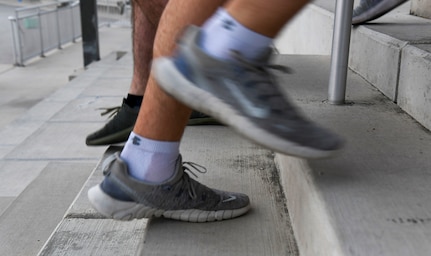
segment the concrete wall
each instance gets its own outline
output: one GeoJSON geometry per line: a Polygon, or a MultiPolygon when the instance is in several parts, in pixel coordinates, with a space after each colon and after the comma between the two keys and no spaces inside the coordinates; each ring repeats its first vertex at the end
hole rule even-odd
{"type": "Polygon", "coordinates": [[[317,7],[314,5],[310,5],[306,8],[305,8],[290,22],[284,28],[276,40],[275,45],[281,53],[290,54],[329,55],[331,52],[333,28],[333,13],[324,9],[317,7]],[[315,26],[315,24],[320,24],[319,26],[315,26]]]}
{"type": "Polygon", "coordinates": [[[415,118],[416,120],[427,128],[431,130],[431,49],[431,45],[419,45],[413,46],[409,45],[404,48],[402,53],[403,61],[401,62],[398,91],[398,105],[405,111],[415,118]]]}
{"type": "Polygon", "coordinates": [[[429,0],[412,0],[411,3],[411,13],[418,16],[431,19],[431,1],[429,0]]]}
{"type": "MultiPolygon", "coordinates": [[[[425,19],[409,15],[409,3],[391,14],[387,15],[369,25],[353,27],[352,32],[349,62],[349,67],[374,86],[391,100],[398,103],[400,107],[428,129],[431,129],[431,76],[429,70],[431,70],[431,22],[425,19]]],[[[333,28],[333,19],[334,15],[331,11],[316,4],[311,4],[296,17],[289,25],[285,27],[275,44],[280,53],[287,54],[330,55],[331,51],[333,28]]]]}

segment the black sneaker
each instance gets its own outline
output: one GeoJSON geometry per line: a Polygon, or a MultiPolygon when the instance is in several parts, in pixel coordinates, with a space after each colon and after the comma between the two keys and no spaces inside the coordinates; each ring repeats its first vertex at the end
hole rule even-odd
{"type": "MultiPolygon", "coordinates": [[[[103,146],[126,142],[127,141],[131,131],[133,130],[139,111],[139,107],[132,108],[126,104],[125,99],[123,99],[123,103],[121,107],[107,108],[105,112],[101,113],[104,115],[111,113],[112,119],[108,121],[104,127],[97,131],[87,136],[86,141],[87,146],[103,146]]],[[[222,125],[217,120],[207,115],[197,111],[193,111],[187,124],[191,126],[204,125],[222,125]]]]}
{"type": "Polygon", "coordinates": [[[105,160],[103,170],[105,177],[101,184],[93,187],[88,191],[88,197],[90,202],[97,211],[106,217],[121,220],[128,220],[155,217],[161,217],[190,222],[209,222],[230,219],[243,215],[250,209],[250,201],[246,194],[227,192],[209,188],[192,179],[185,171],[187,171],[196,176],[194,172],[205,172],[206,170],[202,166],[189,162],[182,162],[181,156],[178,157],[176,165],[176,171],[172,178],[163,184],[156,185],[140,181],[133,178],[128,174],[127,164],[120,157],[118,152],[105,160]]]}
{"type": "Polygon", "coordinates": [[[252,141],[272,150],[285,154],[308,158],[317,158],[328,157],[341,147],[341,140],[334,134],[305,119],[283,94],[270,70],[272,68],[282,70],[287,68],[277,65],[270,65],[269,60],[271,52],[255,62],[251,62],[242,58],[238,53],[232,53],[235,61],[224,61],[213,58],[204,52],[199,45],[200,29],[194,26],[190,26],[178,43],[176,56],[170,58],[166,57],[156,59],[153,63],[153,69],[155,77],[160,87],[176,99],[194,109],[212,116],[252,141]]]}
{"type": "Polygon", "coordinates": [[[124,98],[121,107],[108,108],[102,115],[110,114],[113,118],[107,122],[105,126],[99,130],[87,136],[86,141],[87,146],[98,146],[116,144],[125,142],[128,138],[133,129],[135,123],[139,112],[139,107],[135,107],[133,108],[127,105],[124,98]]]}

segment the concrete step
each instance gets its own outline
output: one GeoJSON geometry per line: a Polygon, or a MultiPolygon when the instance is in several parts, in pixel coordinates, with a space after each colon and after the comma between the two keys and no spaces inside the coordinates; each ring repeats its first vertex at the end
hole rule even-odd
{"type": "Polygon", "coordinates": [[[125,56],[118,60],[117,54],[114,53],[89,66],[87,71],[81,73],[73,80],[36,104],[20,117],[0,129],[0,255],[36,255],[53,232],[99,160],[105,149],[101,148],[90,148],[85,145],[85,136],[103,125],[106,118],[101,118],[96,108],[104,106],[117,105],[121,103],[121,97],[127,90],[130,83],[131,73],[131,57],[125,56]],[[125,68],[120,67],[125,64],[130,65],[125,68]]]}
{"type": "MultiPolygon", "coordinates": [[[[234,220],[216,223],[196,224],[184,223],[162,219],[122,222],[106,219],[93,210],[86,197],[88,188],[102,182],[102,174],[98,165],[56,229],[41,250],[39,255],[134,255],[200,255],[297,255],[297,249],[276,168],[273,154],[246,141],[233,134],[227,127],[217,126],[206,126],[204,127],[188,127],[181,149],[184,159],[202,164],[210,171],[198,179],[208,185],[214,187],[244,192],[250,195],[253,205],[253,210],[245,216],[234,220]]],[[[132,68],[130,55],[127,63],[121,62],[127,55],[92,82],[92,86],[87,87],[58,115],[50,120],[66,122],[72,125],[84,126],[86,130],[92,130],[90,124],[100,126],[100,122],[94,123],[89,120],[95,116],[89,109],[104,105],[116,95],[124,95],[124,91],[119,92],[118,88],[110,88],[117,82],[124,83],[123,79],[130,79],[131,75],[123,76],[124,70],[132,68]]],[[[94,71],[88,70],[70,82],[79,84],[83,82],[82,77],[94,71]]],[[[110,147],[105,155],[121,149],[110,147]]],[[[116,101],[120,103],[120,97],[115,97],[116,101]]]]}
{"type": "MultiPolygon", "coordinates": [[[[431,105],[431,71],[431,20],[410,15],[410,1],[367,25],[353,27],[352,32],[349,65],[351,69],[355,71],[403,109],[424,126],[431,130],[431,117],[430,113],[431,105]]],[[[311,4],[288,25],[281,34],[276,45],[280,52],[284,54],[307,54],[330,55],[332,41],[335,0],[316,0],[311,4]]]]}
{"type": "MultiPolygon", "coordinates": [[[[102,181],[100,166],[96,167],[64,217],[38,255],[272,255],[334,255],[427,255],[431,253],[429,228],[431,203],[428,199],[431,167],[431,133],[418,123],[357,74],[350,72],[347,99],[349,104],[342,106],[329,105],[326,101],[329,72],[329,56],[307,56],[279,55],[276,62],[290,66],[296,71],[293,75],[285,74],[279,76],[287,93],[302,108],[306,115],[337,132],[346,139],[346,148],[337,156],[328,160],[310,161],[276,154],[276,164],[271,152],[244,141],[224,126],[187,127],[181,148],[181,152],[186,160],[202,164],[208,168],[208,173],[198,179],[209,186],[248,193],[251,198],[254,210],[239,219],[216,223],[195,224],[159,219],[122,222],[105,219],[94,211],[89,204],[86,195],[88,188],[102,181]]],[[[104,105],[114,97],[118,101],[125,91],[119,91],[115,84],[131,78],[130,74],[125,77],[125,69],[131,69],[131,58],[127,54],[128,62],[119,63],[93,82],[92,86],[86,88],[55,120],[72,123],[81,121],[80,125],[101,124],[92,122],[95,114],[90,109],[104,105]]],[[[110,154],[121,149],[112,146],[105,154],[110,154]]],[[[79,83],[79,76],[71,82],[79,83]]]]}
{"type": "Polygon", "coordinates": [[[298,247],[301,255],[365,255],[370,256],[427,255],[431,255],[431,201],[428,197],[431,193],[431,133],[407,114],[398,106],[353,72],[349,72],[348,77],[347,104],[342,106],[326,104],[327,84],[329,76],[329,56],[280,56],[279,62],[289,65],[295,70],[295,74],[281,77],[286,83],[286,91],[297,103],[310,118],[335,131],[345,138],[346,145],[343,151],[332,159],[307,161],[303,159],[280,155],[276,158],[298,247]]]}
{"type": "MultiPolygon", "coordinates": [[[[203,127],[187,127],[181,149],[184,160],[204,165],[209,171],[199,177],[199,181],[211,187],[227,190],[243,192],[249,195],[253,206],[252,211],[243,217],[227,221],[211,223],[187,223],[163,219],[146,219],[123,222],[105,219],[92,208],[87,199],[87,192],[89,188],[100,183],[104,177],[99,164],[51,238],[38,256],[62,255],[177,255],[298,255],[296,244],[290,223],[289,217],[272,152],[261,148],[240,138],[226,127],[220,126],[207,126],[203,127]]],[[[105,156],[122,149],[117,147],[110,147],[105,156]]]]}

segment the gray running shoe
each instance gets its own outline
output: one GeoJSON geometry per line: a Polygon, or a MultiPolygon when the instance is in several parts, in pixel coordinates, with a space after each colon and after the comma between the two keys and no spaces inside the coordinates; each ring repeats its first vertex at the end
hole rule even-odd
{"type": "Polygon", "coordinates": [[[129,220],[142,218],[161,217],[190,222],[207,222],[223,220],[234,218],[244,214],[250,209],[250,204],[248,196],[243,194],[227,192],[209,188],[201,184],[189,177],[185,170],[196,176],[193,171],[203,172],[207,171],[201,166],[190,162],[182,162],[181,156],[177,157],[176,172],[172,178],[164,184],[156,185],[143,182],[135,179],[129,176],[126,163],[120,157],[118,152],[107,159],[104,163],[103,171],[106,177],[101,184],[93,187],[88,192],[88,196],[89,200],[95,209],[106,217],[121,220],[129,220]]]}
{"type": "Polygon", "coordinates": [[[175,98],[192,108],[207,114],[232,127],[235,131],[254,142],[272,150],[286,154],[309,158],[319,158],[329,156],[341,147],[341,141],[337,136],[319,127],[302,117],[293,105],[286,99],[276,83],[275,78],[268,69],[272,68],[283,69],[284,67],[268,64],[271,51],[260,60],[252,63],[235,53],[236,61],[222,61],[211,57],[201,50],[198,44],[200,33],[199,27],[190,26],[177,44],[177,55],[171,58],[162,58],[155,60],[153,66],[155,77],[162,89],[175,98]]]}
{"type": "Polygon", "coordinates": [[[358,25],[376,19],[397,7],[402,4],[408,0],[361,0],[359,5],[353,10],[352,25],[358,25]]]}
{"type": "MultiPolygon", "coordinates": [[[[125,99],[123,99],[123,103],[121,107],[106,108],[102,115],[110,114],[113,118],[106,123],[105,126],[93,133],[87,136],[86,141],[86,145],[91,146],[103,146],[126,142],[130,134],[134,127],[139,111],[139,107],[132,108],[126,104],[125,99]]],[[[193,111],[187,124],[191,126],[204,125],[222,125],[217,120],[205,114],[195,111],[193,111]]]]}
{"type": "Polygon", "coordinates": [[[105,126],[93,133],[87,136],[86,141],[87,146],[98,146],[116,144],[126,142],[130,134],[133,129],[135,123],[139,112],[139,107],[132,108],[126,104],[125,98],[122,103],[121,107],[106,108],[106,111],[101,114],[103,115],[110,114],[110,117],[114,117],[105,124],[105,126]]]}

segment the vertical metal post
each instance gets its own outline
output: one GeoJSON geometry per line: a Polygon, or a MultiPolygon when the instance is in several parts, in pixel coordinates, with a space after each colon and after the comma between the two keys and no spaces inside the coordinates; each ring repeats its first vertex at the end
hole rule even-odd
{"type": "Polygon", "coordinates": [[[81,24],[83,45],[84,61],[84,66],[88,66],[91,62],[100,60],[99,47],[98,25],[97,10],[97,5],[96,0],[87,0],[83,1],[80,1],[81,24]]]}
{"type": "Polygon", "coordinates": [[[17,37],[19,49],[20,58],[19,56],[19,65],[24,66],[23,53],[22,44],[22,40],[20,30],[20,23],[22,19],[20,19],[18,15],[18,11],[17,10],[15,11],[17,26],[17,37]]]}
{"type": "Polygon", "coordinates": [[[349,52],[352,16],[353,8],[353,0],[337,0],[336,3],[335,17],[333,37],[332,48],[331,67],[329,83],[328,96],[329,103],[334,104],[344,104],[345,100],[346,82],[347,76],[349,52]]]}
{"type": "Polygon", "coordinates": [[[57,47],[59,49],[61,49],[61,36],[60,29],[59,12],[59,8],[57,5],[55,13],[56,17],[57,35],[58,44],[57,47]]]}
{"type": "Polygon", "coordinates": [[[41,11],[39,7],[38,10],[38,20],[40,40],[41,48],[41,52],[40,56],[42,57],[46,57],[44,56],[44,52],[43,35],[42,28],[41,15],[41,11]]]}
{"type": "Polygon", "coordinates": [[[19,40],[15,37],[17,37],[17,31],[18,31],[16,27],[17,25],[16,17],[9,16],[8,19],[10,20],[11,24],[12,38],[12,42],[14,50],[14,65],[18,66],[18,51],[17,47],[18,43],[17,40],[19,40]]]}
{"type": "Polygon", "coordinates": [[[75,37],[75,31],[74,16],[74,6],[71,5],[70,7],[71,19],[72,35],[72,42],[74,43],[76,42],[75,37]]]}

